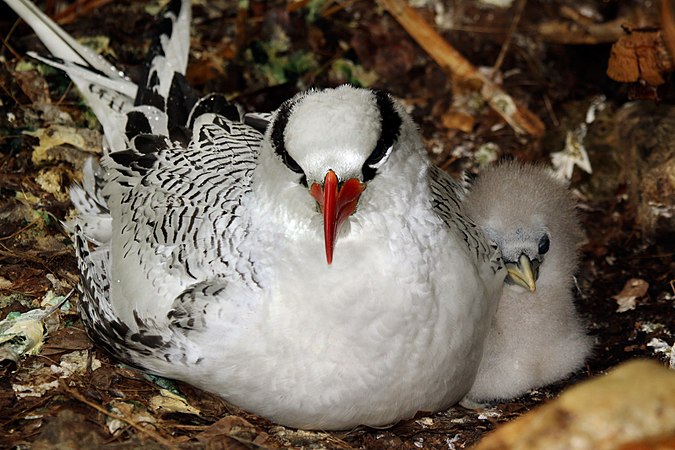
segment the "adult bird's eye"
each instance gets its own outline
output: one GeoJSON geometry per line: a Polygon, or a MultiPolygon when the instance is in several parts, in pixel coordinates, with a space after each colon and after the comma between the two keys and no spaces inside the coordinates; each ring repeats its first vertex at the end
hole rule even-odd
{"type": "Polygon", "coordinates": [[[378,163],[383,160],[384,157],[389,154],[392,148],[390,145],[389,149],[382,145],[378,145],[367,159],[364,164],[375,169],[377,165],[378,167],[378,163]]]}
{"type": "Polygon", "coordinates": [[[550,245],[550,240],[548,236],[549,235],[543,235],[538,244],[538,253],[541,255],[545,254],[548,252],[550,245]]]}
{"type": "Polygon", "coordinates": [[[388,147],[388,148],[382,145],[378,145],[365,162],[362,168],[363,177],[363,181],[366,182],[374,178],[378,168],[383,165],[393,148],[393,145],[388,147]]]}
{"type": "Polygon", "coordinates": [[[285,152],[282,157],[283,157],[283,161],[288,168],[294,172],[305,175],[303,170],[295,160],[286,152],[285,152]]]}
{"type": "Polygon", "coordinates": [[[401,117],[397,111],[394,101],[386,92],[375,90],[373,92],[380,113],[381,125],[380,136],[374,149],[363,165],[362,170],[364,183],[370,180],[375,176],[377,171],[384,163],[391,152],[395,143],[399,138],[401,131],[402,121],[401,117]]]}

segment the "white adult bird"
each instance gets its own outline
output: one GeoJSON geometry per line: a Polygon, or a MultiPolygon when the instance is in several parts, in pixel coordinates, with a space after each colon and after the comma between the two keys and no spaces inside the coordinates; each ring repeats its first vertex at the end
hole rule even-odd
{"type": "Polygon", "coordinates": [[[189,39],[189,3],[173,1],[164,13],[163,31],[150,54],[148,75],[138,86],[75,42],[26,0],[7,0],[41,36],[59,60],[42,59],[69,72],[103,123],[107,148],[101,170],[91,163],[85,167],[83,187],[74,187],[71,194],[80,216],[73,224],[82,285],[81,313],[91,338],[118,358],[155,374],[184,381],[217,394],[242,407],[286,425],[305,428],[340,429],[362,424],[380,426],[413,416],[418,410],[438,411],[460,400],[471,386],[481,355],[482,345],[506,276],[498,254],[462,213],[459,185],[428,161],[415,125],[399,104],[386,93],[347,86],[298,94],[271,115],[240,118],[236,109],[219,95],[198,98],[183,80],[189,39]],[[264,135],[248,124],[266,126],[264,135]]]}
{"type": "Polygon", "coordinates": [[[483,356],[475,382],[467,396],[469,403],[497,399],[513,398],[531,389],[558,381],[579,368],[591,351],[591,342],[574,307],[572,290],[574,274],[577,268],[579,247],[583,234],[575,208],[575,203],[563,182],[554,178],[542,167],[509,162],[486,170],[476,180],[465,199],[466,212],[500,250],[509,275],[486,341],[483,356]]]}

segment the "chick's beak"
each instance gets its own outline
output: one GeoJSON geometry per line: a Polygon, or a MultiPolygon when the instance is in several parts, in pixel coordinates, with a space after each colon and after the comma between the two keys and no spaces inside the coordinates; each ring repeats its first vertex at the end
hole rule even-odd
{"type": "Polygon", "coordinates": [[[507,278],[514,284],[516,284],[532,292],[536,292],[536,283],[535,283],[537,276],[535,272],[537,268],[533,269],[532,262],[526,254],[521,254],[517,263],[509,262],[506,263],[507,272],[508,272],[507,278]]]}
{"type": "Polygon", "coordinates": [[[310,188],[310,193],[318,203],[322,212],[324,221],[324,232],[326,259],[329,265],[332,263],[335,240],[340,227],[347,218],[355,212],[360,196],[367,185],[354,178],[347,180],[343,183],[339,183],[337,176],[332,170],[329,170],[325,177],[323,184],[313,183],[310,188]]]}

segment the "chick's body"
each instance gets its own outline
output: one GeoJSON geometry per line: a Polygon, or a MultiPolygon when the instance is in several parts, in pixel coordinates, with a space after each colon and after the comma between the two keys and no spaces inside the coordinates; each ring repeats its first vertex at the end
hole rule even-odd
{"type": "Polygon", "coordinates": [[[563,182],[552,177],[541,167],[510,162],[487,170],[481,174],[466,197],[467,213],[502,252],[506,265],[518,268],[524,261],[530,269],[532,283],[528,289],[526,283],[506,285],[485,344],[483,356],[474,385],[465,398],[473,402],[516,397],[531,389],[558,381],[579,368],[590,353],[591,341],[574,306],[572,293],[573,277],[578,265],[578,250],[583,234],[575,208],[575,203],[563,182]]]}

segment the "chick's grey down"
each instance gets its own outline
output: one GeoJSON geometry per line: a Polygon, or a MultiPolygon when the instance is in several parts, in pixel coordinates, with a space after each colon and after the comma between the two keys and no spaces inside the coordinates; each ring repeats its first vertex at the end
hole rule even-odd
{"type": "Polygon", "coordinates": [[[105,154],[99,162],[85,165],[83,184],[72,188],[71,197],[80,215],[67,225],[73,233],[81,276],[81,314],[91,338],[117,358],[152,373],[180,380],[218,394],[232,403],[287,426],[320,429],[343,429],[361,424],[379,426],[414,416],[417,411],[436,411],[454,404],[468,392],[477,370],[484,340],[506,275],[498,254],[464,214],[459,198],[462,187],[429,162],[416,126],[400,104],[385,92],[344,86],[298,94],[273,113],[243,116],[220,95],[197,96],[183,77],[188,61],[190,2],[172,1],[161,15],[163,33],[151,48],[145,78],[138,84],[72,39],[27,0],[6,0],[38,33],[56,58],[38,58],[67,72],[103,125],[105,154]]]}
{"type": "Polygon", "coordinates": [[[579,315],[575,310],[573,294],[574,277],[578,264],[578,250],[584,236],[572,197],[565,184],[548,173],[543,167],[511,162],[484,170],[470,189],[465,200],[466,212],[502,252],[505,265],[509,273],[496,313],[491,325],[476,379],[467,396],[469,402],[476,402],[517,397],[529,390],[558,381],[580,368],[590,353],[592,344],[579,315]]]}

